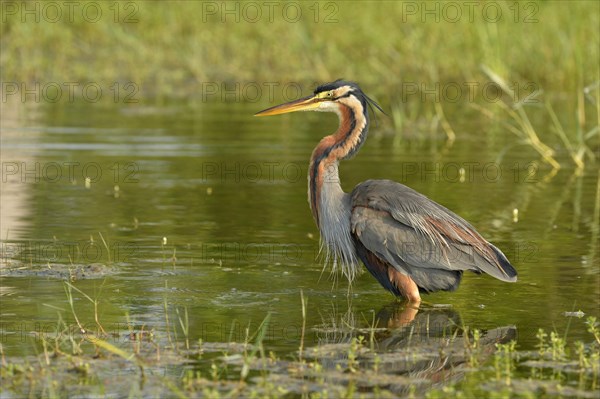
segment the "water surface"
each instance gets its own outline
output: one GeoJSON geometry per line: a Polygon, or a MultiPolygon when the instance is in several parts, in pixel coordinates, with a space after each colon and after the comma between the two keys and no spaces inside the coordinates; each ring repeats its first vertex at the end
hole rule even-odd
{"type": "MultiPolygon", "coordinates": [[[[374,315],[394,301],[367,272],[355,281],[349,294],[347,281],[334,281],[319,257],[319,234],[313,222],[306,198],[308,156],[321,137],[338,125],[333,115],[294,114],[271,118],[253,118],[258,104],[188,104],[170,101],[158,106],[45,105],[29,109],[7,108],[2,120],[2,247],[3,275],[1,282],[2,347],[6,356],[37,354],[39,349],[27,337],[54,330],[59,316],[75,326],[65,293],[65,270],[71,270],[73,285],[99,301],[99,315],[104,328],[118,337],[132,327],[153,330],[157,336],[165,336],[165,305],[172,322],[178,313],[188,312],[190,339],[208,342],[244,341],[246,327],[255,330],[269,312],[271,319],[266,341],[269,349],[284,355],[294,353],[299,345],[302,322],[300,291],[307,300],[307,346],[328,339],[319,331],[334,320],[352,320],[357,327],[368,327],[374,315]]],[[[555,330],[575,338],[586,337],[584,319],[565,317],[565,312],[581,310],[585,315],[600,315],[600,273],[591,232],[597,180],[595,170],[577,176],[568,166],[547,182],[543,177],[549,170],[527,146],[510,147],[516,137],[499,129],[484,135],[490,121],[466,115],[450,115],[458,139],[448,147],[443,134],[431,135],[414,128],[406,139],[373,127],[369,140],[355,159],[341,164],[341,182],[346,191],[368,178],[391,178],[410,186],[466,218],[487,238],[504,251],[520,274],[516,285],[467,272],[458,292],[430,294],[423,299],[429,303],[450,305],[465,326],[486,330],[515,325],[520,349],[534,349],[537,329],[555,330]],[[458,171],[465,170],[463,182],[458,171]]],[[[84,325],[94,327],[93,304],[75,291],[75,308],[84,325]]]]}

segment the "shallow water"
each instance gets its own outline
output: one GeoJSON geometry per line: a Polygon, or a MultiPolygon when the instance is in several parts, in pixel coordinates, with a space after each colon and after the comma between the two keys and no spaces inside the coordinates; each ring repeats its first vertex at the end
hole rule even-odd
{"type": "MultiPolygon", "coordinates": [[[[244,341],[247,326],[254,331],[269,312],[272,316],[265,342],[269,350],[288,355],[298,349],[302,329],[301,290],[307,300],[306,346],[332,339],[322,329],[343,321],[364,328],[394,300],[367,272],[355,281],[349,295],[347,281],[334,281],[319,257],[318,234],[306,200],[306,175],[309,155],[321,136],[335,129],[335,116],[304,114],[265,118],[251,116],[262,107],[252,104],[187,104],[169,102],[157,107],[119,107],[90,104],[6,108],[2,124],[2,272],[1,283],[2,348],[6,356],[34,355],[40,350],[31,342],[36,333],[55,331],[58,315],[75,327],[63,280],[72,276],[74,286],[99,301],[99,316],[106,331],[120,338],[131,326],[165,336],[165,302],[172,322],[187,309],[190,339],[208,342],[244,341]]],[[[465,217],[487,238],[504,251],[520,274],[515,285],[468,273],[457,292],[427,295],[425,302],[451,306],[461,324],[484,331],[515,325],[519,349],[534,349],[537,329],[555,330],[575,339],[586,337],[584,318],[568,317],[565,312],[580,311],[589,316],[600,316],[600,269],[591,232],[598,172],[592,170],[577,177],[568,165],[549,181],[543,181],[548,170],[527,146],[512,147],[496,162],[505,147],[515,142],[514,136],[504,132],[481,133],[484,120],[465,116],[462,126],[460,115],[452,118],[458,139],[448,148],[441,134],[418,139],[417,127],[406,140],[375,127],[358,157],[341,165],[342,186],[348,191],[358,182],[371,178],[391,178],[410,186],[465,217]],[[459,168],[465,169],[464,181],[460,182],[459,168]],[[518,221],[514,221],[513,209],[518,209],[518,221]]],[[[93,304],[75,291],[75,308],[83,325],[94,327],[93,304]]]]}

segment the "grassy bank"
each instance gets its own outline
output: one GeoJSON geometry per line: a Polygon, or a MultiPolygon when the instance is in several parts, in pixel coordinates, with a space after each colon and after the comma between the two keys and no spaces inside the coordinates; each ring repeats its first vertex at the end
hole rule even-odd
{"type": "Polygon", "coordinates": [[[377,96],[387,96],[403,82],[482,82],[481,65],[486,65],[500,75],[513,81],[531,82],[548,91],[571,93],[598,80],[599,7],[597,3],[585,1],[528,2],[516,5],[512,2],[490,2],[468,7],[460,3],[434,3],[427,8],[417,2],[366,2],[349,4],[338,2],[276,4],[271,9],[254,2],[235,2],[231,3],[192,1],[170,2],[83,2],[71,11],[61,6],[45,7],[43,2],[33,2],[28,6],[15,2],[3,2],[2,47],[2,72],[4,81],[34,82],[132,81],[146,94],[188,96],[197,93],[202,82],[320,82],[342,77],[359,81],[377,96]]]}
{"type": "Polygon", "coordinates": [[[597,2],[581,1],[516,2],[500,1],[478,3],[444,2],[426,3],[420,2],[276,2],[269,6],[256,2],[181,1],[177,2],[107,2],[83,1],[70,8],[57,2],[2,2],[1,65],[4,97],[29,102],[55,99],[60,89],[62,98],[94,96],[99,88],[103,93],[103,100],[122,103],[147,104],[174,97],[206,101],[247,101],[267,104],[309,93],[317,83],[342,77],[360,82],[388,110],[391,118],[384,118],[384,125],[400,133],[415,123],[437,121],[438,131],[453,140],[452,115],[456,110],[465,119],[465,105],[475,107],[478,115],[492,118],[504,131],[513,131],[519,141],[529,146],[554,169],[571,162],[581,169],[587,160],[594,162],[599,141],[600,93],[599,44],[600,6],[597,2]],[[567,154],[558,160],[552,146],[567,154]]]}
{"type": "MultiPolygon", "coordinates": [[[[595,317],[573,321],[585,325],[589,334],[584,342],[571,340],[566,332],[538,330],[536,351],[519,350],[515,341],[517,330],[513,325],[485,331],[472,330],[467,326],[455,324],[451,309],[420,309],[429,316],[390,329],[379,326],[380,319],[362,328],[355,323],[355,315],[347,314],[318,326],[303,326],[297,353],[282,357],[273,352],[267,341],[270,314],[258,325],[248,325],[243,342],[214,342],[192,341],[187,309],[174,306],[164,297],[164,331],[149,330],[146,325],[138,325],[126,315],[128,329],[117,334],[106,332],[103,326],[101,297],[92,298],[72,284],[65,281],[66,302],[63,309],[59,309],[55,330],[30,332],[26,335],[39,355],[20,358],[6,356],[0,344],[2,394],[48,398],[78,396],[100,396],[128,393],[128,397],[227,397],[314,398],[341,397],[389,398],[401,396],[434,398],[587,397],[596,397],[600,386],[600,329],[595,317]],[[327,332],[319,346],[304,347],[304,335],[315,329],[327,332]],[[93,313],[81,312],[82,304],[78,300],[93,303],[93,313]]],[[[301,292],[299,312],[306,318],[306,299],[301,292]]],[[[396,310],[402,313],[404,308],[399,305],[396,310]]]]}

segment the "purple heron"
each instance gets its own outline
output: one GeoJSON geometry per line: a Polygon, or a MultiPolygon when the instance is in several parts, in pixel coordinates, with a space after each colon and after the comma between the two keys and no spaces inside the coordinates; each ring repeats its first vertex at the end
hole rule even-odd
{"type": "Polygon", "coordinates": [[[341,189],[338,171],[339,161],[353,157],[365,142],[369,126],[368,106],[374,107],[383,112],[380,106],[362,92],[356,83],[339,80],[318,86],[312,95],[258,112],[255,116],[267,116],[299,111],[335,112],[339,118],[339,126],[336,132],[323,138],[312,152],[308,175],[308,195],[313,217],[320,231],[322,242],[333,260],[334,271],[339,265],[351,283],[360,270],[359,259],[383,287],[395,295],[414,303],[421,302],[420,292],[427,293],[441,290],[452,291],[458,287],[464,270],[469,270],[478,273],[485,273],[506,282],[516,282],[517,273],[504,254],[480,235],[471,224],[451,211],[405,185],[389,180],[369,180],[359,184],[348,194],[341,189]]]}

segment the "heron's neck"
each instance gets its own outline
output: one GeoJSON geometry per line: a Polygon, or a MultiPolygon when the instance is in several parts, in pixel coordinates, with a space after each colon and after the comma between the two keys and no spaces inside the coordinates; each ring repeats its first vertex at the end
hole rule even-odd
{"type": "Polygon", "coordinates": [[[340,104],[337,113],[340,121],[338,129],[334,134],[324,137],[316,147],[313,152],[311,159],[308,178],[309,182],[309,201],[313,216],[319,228],[321,228],[320,217],[322,213],[332,209],[336,206],[340,206],[339,202],[344,196],[339,177],[338,166],[339,160],[350,158],[360,149],[366,138],[368,130],[368,117],[358,99],[355,106],[340,104]]]}

